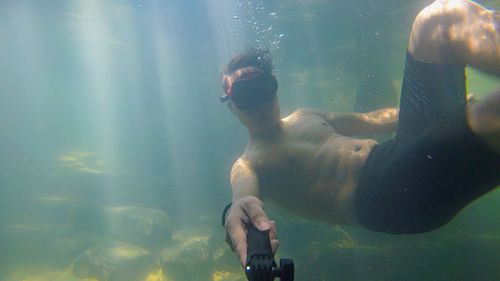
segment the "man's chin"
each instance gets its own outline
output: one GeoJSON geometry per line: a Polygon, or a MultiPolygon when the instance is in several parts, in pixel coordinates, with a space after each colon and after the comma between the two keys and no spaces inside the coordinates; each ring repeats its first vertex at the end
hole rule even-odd
{"type": "Polygon", "coordinates": [[[253,114],[253,120],[257,123],[264,125],[267,125],[273,119],[273,115],[272,111],[264,111],[260,112],[257,112],[253,114]]]}
{"type": "Polygon", "coordinates": [[[259,108],[255,108],[251,109],[250,108],[248,112],[254,114],[265,114],[266,112],[270,112],[271,109],[266,107],[261,107],[259,108]]]}

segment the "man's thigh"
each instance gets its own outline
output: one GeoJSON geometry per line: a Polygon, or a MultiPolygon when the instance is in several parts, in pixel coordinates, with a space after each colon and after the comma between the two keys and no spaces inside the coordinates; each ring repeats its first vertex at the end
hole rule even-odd
{"type": "Polygon", "coordinates": [[[465,69],[463,65],[424,63],[417,60],[408,52],[406,58],[401,94],[400,105],[399,120],[396,138],[397,140],[406,141],[419,136],[424,133],[431,127],[443,121],[452,112],[458,112],[462,111],[465,115],[466,98],[465,95],[465,69]]]}
{"type": "Polygon", "coordinates": [[[472,201],[500,184],[500,156],[495,153],[475,136],[467,125],[463,113],[450,114],[447,119],[431,128],[424,134],[410,141],[402,142],[393,140],[376,147],[369,157],[355,197],[358,219],[363,226],[372,230],[391,233],[418,233],[432,230],[445,224],[450,220],[463,208],[472,201]]]}

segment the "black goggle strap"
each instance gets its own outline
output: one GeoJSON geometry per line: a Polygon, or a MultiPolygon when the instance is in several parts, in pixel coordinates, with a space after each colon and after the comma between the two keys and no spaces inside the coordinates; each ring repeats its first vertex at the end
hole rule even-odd
{"type": "Polygon", "coordinates": [[[226,94],[227,95],[220,96],[219,99],[221,103],[223,103],[229,101],[231,98],[231,96],[230,96],[226,94]]]}

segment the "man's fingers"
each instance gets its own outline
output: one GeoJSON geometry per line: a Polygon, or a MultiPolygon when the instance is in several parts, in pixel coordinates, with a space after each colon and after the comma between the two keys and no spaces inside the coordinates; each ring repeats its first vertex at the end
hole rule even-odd
{"type": "Polygon", "coordinates": [[[279,246],[279,242],[277,234],[276,225],[275,221],[270,221],[271,227],[269,233],[270,241],[273,254],[276,254],[277,250],[279,246]]]}
{"type": "Polygon", "coordinates": [[[275,255],[279,247],[279,241],[276,239],[271,239],[271,246],[273,254],[274,255],[275,255]]]}
{"type": "Polygon", "coordinates": [[[270,220],[272,221],[270,221],[270,226],[269,235],[271,240],[276,239],[278,239],[277,234],[276,225],[275,221],[270,220]]]}
{"type": "Polygon", "coordinates": [[[246,240],[244,241],[235,242],[234,251],[235,253],[238,257],[243,268],[245,266],[247,254],[247,245],[246,240]]]}
{"type": "Polygon", "coordinates": [[[270,229],[271,228],[271,224],[268,217],[267,216],[263,210],[262,206],[262,202],[260,200],[256,199],[258,201],[254,202],[250,201],[251,202],[245,202],[245,206],[244,209],[246,212],[252,223],[258,230],[262,231],[266,231],[270,229]]]}
{"type": "Polygon", "coordinates": [[[269,219],[263,210],[262,203],[259,199],[257,202],[253,202],[245,206],[245,210],[253,225],[259,230],[268,232],[271,244],[272,249],[274,255],[278,249],[279,243],[277,235],[276,225],[274,221],[270,221],[269,219]]]}
{"type": "Polygon", "coordinates": [[[232,249],[238,257],[243,266],[245,262],[247,254],[247,242],[246,233],[243,222],[238,219],[236,220],[228,220],[226,226],[226,232],[227,234],[226,238],[226,242],[230,245],[232,249]]]}

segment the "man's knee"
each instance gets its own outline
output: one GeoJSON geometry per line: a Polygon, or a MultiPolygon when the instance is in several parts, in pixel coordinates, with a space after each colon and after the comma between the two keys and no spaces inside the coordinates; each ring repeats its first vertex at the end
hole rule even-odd
{"type": "Polygon", "coordinates": [[[415,19],[412,28],[408,49],[413,56],[417,59],[426,62],[452,62],[456,59],[453,53],[453,43],[451,31],[452,27],[465,21],[466,16],[474,9],[477,9],[477,5],[473,4],[469,1],[463,0],[436,0],[420,12],[415,19]]]}

